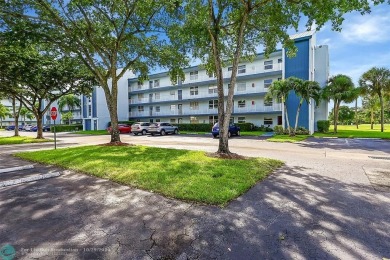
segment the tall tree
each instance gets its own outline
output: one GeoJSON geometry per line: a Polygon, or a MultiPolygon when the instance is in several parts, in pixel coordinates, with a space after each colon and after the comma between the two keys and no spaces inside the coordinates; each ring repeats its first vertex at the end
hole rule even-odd
{"type": "Polygon", "coordinates": [[[386,68],[378,68],[374,67],[369,70],[363,74],[359,80],[359,83],[362,89],[363,93],[367,94],[371,96],[377,96],[379,99],[381,111],[381,120],[380,118],[381,126],[381,132],[385,131],[384,130],[384,98],[390,91],[390,70],[386,68]]]}
{"type": "Polygon", "coordinates": [[[325,99],[333,101],[334,105],[333,109],[334,113],[333,124],[334,122],[334,133],[337,133],[337,126],[339,111],[340,106],[342,102],[348,103],[352,102],[356,99],[360,92],[355,88],[351,78],[345,75],[340,74],[335,76],[334,76],[329,79],[328,84],[323,90],[322,94],[325,99]]]}
{"type": "Polygon", "coordinates": [[[25,107],[21,107],[23,108],[20,111],[20,116],[22,117],[23,121],[23,125],[25,125],[26,117],[30,120],[32,120],[34,117],[30,110],[25,107]]]}
{"type": "Polygon", "coordinates": [[[61,97],[58,101],[58,106],[60,111],[63,111],[64,108],[67,107],[69,111],[72,115],[70,118],[69,114],[67,117],[69,126],[71,123],[71,119],[73,119],[73,111],[81,106],[81,99],[76,96],[72,94],[71,94],[61,97]]]}
{"type": "Polygon", "coordinates": [[[287,103],[289,94],[293,89],[293,85],[289,83],[291,82],[287,79],[286,80],[274,81],[270,87],[269,88],[266,97],[266,99],[277,98],[275,99],[280,99],[284,107],[284,117],[287,124],[289,135],[292,135],[290,124],[288,118],[288,112],[287,103]]]}
{"type": "Polygon", "coordinates": [[[15,20],[22,19],[32,25],[40,25],[33,28],[43,28],[47,31],[56,32],[49,34],[41,32],[42,36],[51,42],[55,42],[61,49],[78,55],[93,74],[104,91],[113,129],[111,136],[111,143],[120,142],[118,127],[117,102],[118,98],[118,80],[124,76],[125,72],[129,70],[138,75],[141,81],[146,79],[150,68],[157,65],[161,67],[169,68],[173,81],[177,80],[178,75],[182,76],[179,68],[188,63],[186,58],[179,53],[177,48],[169,44],[163,35],[165,27],[171,23],[171,13],[177,5],[177,1],[165,0],[126,1],[78,0],[69,1],[53,0],[13,0],[11,4],[4,4],[0,10],[0,14],[8,25],[15,20]],[[26,8],[24,12],[15,11],[15,2],[18,6],[22,5],[26,8]]]}
{"type": "Polygon", "coordinates": [[[320,95],[321,89],[318,83],[318,82],[299,79],[294,77],[291,77],[287,80],[290,82],[291,88],[292,88],[299,99],[299,101],[297,109],[294,129],[293,136],[296,133],[298,125],[298,121],[302,105],[305,101],[309,105],[312,99],[317,104],[318,104],[320,99],[320,95]]]}
{"type": "MultiPolygon", "coordinates": [[[[217,154],[229,154],[228,137],[228,127],[232,111],[233,103],[234,88],[236,81],[238,64],[243,60],[252,60],[256,52],[256,46],[263,44],[266,56],[272,52],[278,42],[282,42],[289,56],[293,55],[296,51],[293,41],[289,39],[287,32],[290,27],[297,29],[302,16],[308,18],[307,27],[309,28],[314,21],[318,29],[330,20],[334,29],[340,31],[344,13],[356,10],[364,13],[369,11],[371,1],[367,0],[346,1],[342,0],[325,0],[321,1],[315,0],[283,0],[279,1],[247,0],[238,1],[228,0],[189,0],[184,2],[183,7],[182,22],[175,27],[170,36],[172,41],[181,40],[184,46],[188,46],[193,56],[202,60],[208,72],[216,74],[218,91],[218,117],[220,128],[219,144],[217,154]],[[228,64],[232,66],[231,74],[229,78],[230,88],[228,88],[226,102],[223,85],[224,77],[222,68],[228,64]]],[[[373,2],[377,4],[384,1],[379,0],[373,2]]]]}

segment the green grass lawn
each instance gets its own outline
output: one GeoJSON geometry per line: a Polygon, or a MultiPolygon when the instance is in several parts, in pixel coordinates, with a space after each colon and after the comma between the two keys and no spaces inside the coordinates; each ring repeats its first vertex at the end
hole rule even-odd
{"type": "Polygon", "coordinates": [[[330,127],[329,133],[315,133],[314,136],[319,137],[330,137],[351,138],[377,138],[390,139],[390,124],[385,124],[385,129],[384,133],[380,132],[380,124],[378,124],[374,125],[374,129],[372,130],[370,129],[370,125],[368,124],[362,124],[364,125],[359,125],[359,130],[358,128],[357,130],[355,125],[338,125],[338,133],[336,134],[333,133],[333,126],[330,127]]]}
{"type": "Polygon", "coordinates": [[[72,132],[72,134],[77,134],[94,135],[109,135],[108,131],[106,130],[87,130],[85,131],[80,131],[72,132]]]}
{"type": "Polygon", "coordinates": [[[276,135],[267,139],[267,141],[276,142],[288,142],[293,143],[305,140],[309,137],[311,136],[309,135],[298,135],[294,136],[284,135],[276,135]]]}
{"type": "Polygon", "coordinates": [[[204,152],[147,147],[143,146],[84,146],[86,147],[69,148],[47,151],[27,152],[19,153],[15,156],[25,159],[48,164],[56,165],[114,181],[123,184],[141,188],[148,191],[154,191],[173,198],[223,206],[233,199],[239,196],[284,163],[280,161],[262,158],[252,158],[245,160],[233,160],[213,158],[207,156],[204,152]]]}
{"type": "Polygon", "coordinates": [[[6,145],[17,144],[36,143],[48,142],[52,142],[54,140],[42,139],[37,139],[29,137],[20,136],[18,137],[13,136],[11,137],[0,137],[0,145],[6,145]]]}

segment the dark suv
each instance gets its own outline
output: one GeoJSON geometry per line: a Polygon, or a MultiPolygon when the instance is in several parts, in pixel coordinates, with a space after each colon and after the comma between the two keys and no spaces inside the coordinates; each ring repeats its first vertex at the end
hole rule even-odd
{"type": "MultiPolygon", "coordinates": [[[[229,126],[228,133],[228,137],[232,137],[230,136],[232,135],[240,136],[240,127],[237,126],[233,124],[230,124],[229,126]]],[[[212,128],[212,134],[215,139],[219,134],[219,125],[217,122],[212,128]]]]}
{"type": "Polygon", "coordinates": [[[165,135],[169,133],[176,134],[178,134],[179,130],[177,126],[174,126],[169,123],[164,122],[158,123],[151,123],[148,129],[148,133],[149,133],[152,135],[158,134],[163,135],[165,135]]]}

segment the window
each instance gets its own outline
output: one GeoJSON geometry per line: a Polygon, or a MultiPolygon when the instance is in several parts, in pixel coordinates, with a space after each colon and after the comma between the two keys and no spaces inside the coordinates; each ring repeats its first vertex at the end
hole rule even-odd
{"type": "Polygon", "coordinates": [[[273,100],[271,99],[265,99],[264,102],[264,106],[272,106],[273,104],[273,100]]]}
{"type": "Polygon", "coordinates": [[[238,117],[238,123],[245,123],[246,122],[246,118],[244,117],[238,117]]]}
{"type": "Polygon", "coordinates": [[[233,67],[228,67],[228,71],[232,71],[233,67]]]}
{"type": "Polygon", "coordinates": [[[149,81],[149,88],[153,88],[153,81],[149,81]]]}
{"type": "Polygon", "coordinates": [[[267,88],[271,86],[273,80],[271,79],[265,79],[264,82],[264,88],[267,88]]]}
{"type": "Polygon", "coordinates": [[[218,100],[210,100],[209,103],[209,109],[213,109],[218,108],[218,100]]]}
{"type": "Polygon", "coordinates": [[[149,123],[153,123],[153,119],[148,120],[151,122],[149,123]]]}
{"type": "Polygon", "coordinates": [[[170,105],[170,109],[171,111],[175,111],[176,109],[176,105],[170,105]]]}
{"type": "Polygon", "coordinates": [[[271,118],[264,118],[264,125],[272,125],[273,123],[273,119],[271,118]]]}
{"type": "Polygon", "coordinates": [[[245,91],[246,89],[246,83],[238,83],[237,86],[237,91],[245,91]]]}
{"type": "Polygon", "coordinates": [[[176,123],[176,119],[173,118],[173,120],[171,117],[170,122],[171,123],[176,123]]]}
{"type": "Polygon", "coordinates": [[[156,88],[160,86],[159,82],[161,81],[158,80],[154,80],[154,87],[156,88]]]}
{"type": "Polygon", "coordinates": [[[143,85],[143,83],[138,81],[137,87],[139,88],[137,89],[142,89],[143,85]]]}
{"type": "Polygon", "coordinates": [[[156,124],[158,122],[160,122],[160,119],[155,119],[156,124]]]}
{"type": "Polygon", "coordinates": [[[144,106],[138,106],[138,112],[143,112],[144,110],[144,106]]]}
{"type": "Polygon", "coordinates": [[[279,81],[280,81],[283,79],[281,78],[276,79],[279,81]]]}
{"type": "Polygon", "coordinates": [[[267,60],[269,61],[264,61],[264,69],[266,70],[274,68],[273,67],[273,60],[267,60]]]}
{"type": "Polygon", "coordinates": [[[199,108],[199,102],[190,102],[190,109],[193,110],[198,110],[199,108]]]}
{"type": "Polygon", "coordinates": [[[208,93],[211,94],[218,93],[218,90],[217,86],[209,86],[208,89],[208,93]]]}
{"type": "Polygon", "coordinates": [[[190,72],[190,80],[197,80],[198,78],[198,71],[193,71],[195,72],[190,72]]]}
{"type": "Polygon", "coordinates": [[[194,87],[190,87],[190,95],[198,95],[198,86],[194,87]]]}
{"type": "Polygon", "coordinates": [[[89,104],[88,107],[88,117],[90,117],[92,113],[92,105],[89,104]]]}
{"type": "Polygon", "coordinates": [[[160,98],[160,93],[155,93],[154,95],[156,96],[154,98],[157,100],[161,99],[160,98]]]}
{"type": "Polygon", "coordinates": [[[160,106],[156,106],[155,108],[156,112],[160,112],[160,106]]]}
{"type": "Polygon", "coordinates": [[[142,93],[141,93],[137,95],[139,101],[140,100],[144,98],[144,94],[142,93]]]}
{"type": "Polygon", "coordinates": [[[282,58],[279,58],[278,61],[278,63],[282,63],[282,58]]]}
{"type": "Polygon", "coordinates": [[[234,117],[231,117],[229,121],[229,124],[234,124],[234,117]]]}
{"type": "Polygon", "coordinates": [[[241,74],[246,73],[246,65],[242,65],[238,66],[238,74],[241,74]]]}
{"type": "Polygon", "coordinates": [[[191,116],[190,119],[190,123],[192,124],[199,123],[199,121],[197,117],[195,117],[191,116]]]}
{"type": "Polygon", "coordinates": [[[238,107],[240,108],[244,108],[245,106],[245,102],[246,104],[245,100],[239,100],[238,103],[238,107]]]}
{"type": "Polygon", "coordinates": [[[208,74],[209,78],[215,78],[216,77],[215,73],[212,73],[208,74]]]}
{"type": "Polygon", "coordinates": [[[218,116],[209,116],[209,123],[214,125],[214,124],[218,122],[218,116]]]}

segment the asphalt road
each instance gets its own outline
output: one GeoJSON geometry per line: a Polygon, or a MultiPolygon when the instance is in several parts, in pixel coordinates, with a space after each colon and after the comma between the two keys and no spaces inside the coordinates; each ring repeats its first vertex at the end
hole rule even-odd
{"type": "MultiPolygon", "coordinates": [[[[36,172],[60,171],[62,176],[0,189],[0,247],[8,243],[14,247],[18,258],[61,259],[268,259],[375,259],[390,258],[390,189],[385,185],[389,177],[390,142],[381,140],[339,139],[313,139],[297,144],[272,143],[256,138],[230,138],[230,148],[232,152],[247,156],[276,158],[286,162],[285,166],[224,208],[186,203],[81,174],[36,165],[36,172]]],[[[122,141],[136,144],[213,152],[217,150],[218,140],[207,136],[138,136],[122,135],[122,141]]],[[[37,149],[50,149],[53,144],[38,144],[40,145],[0,146],[0,168],[28,164],[9,155],[14,151],[37,149]]],[[[109,142],[109,136],[77,136],[59,133],[60,147],[109,142]]]]}

